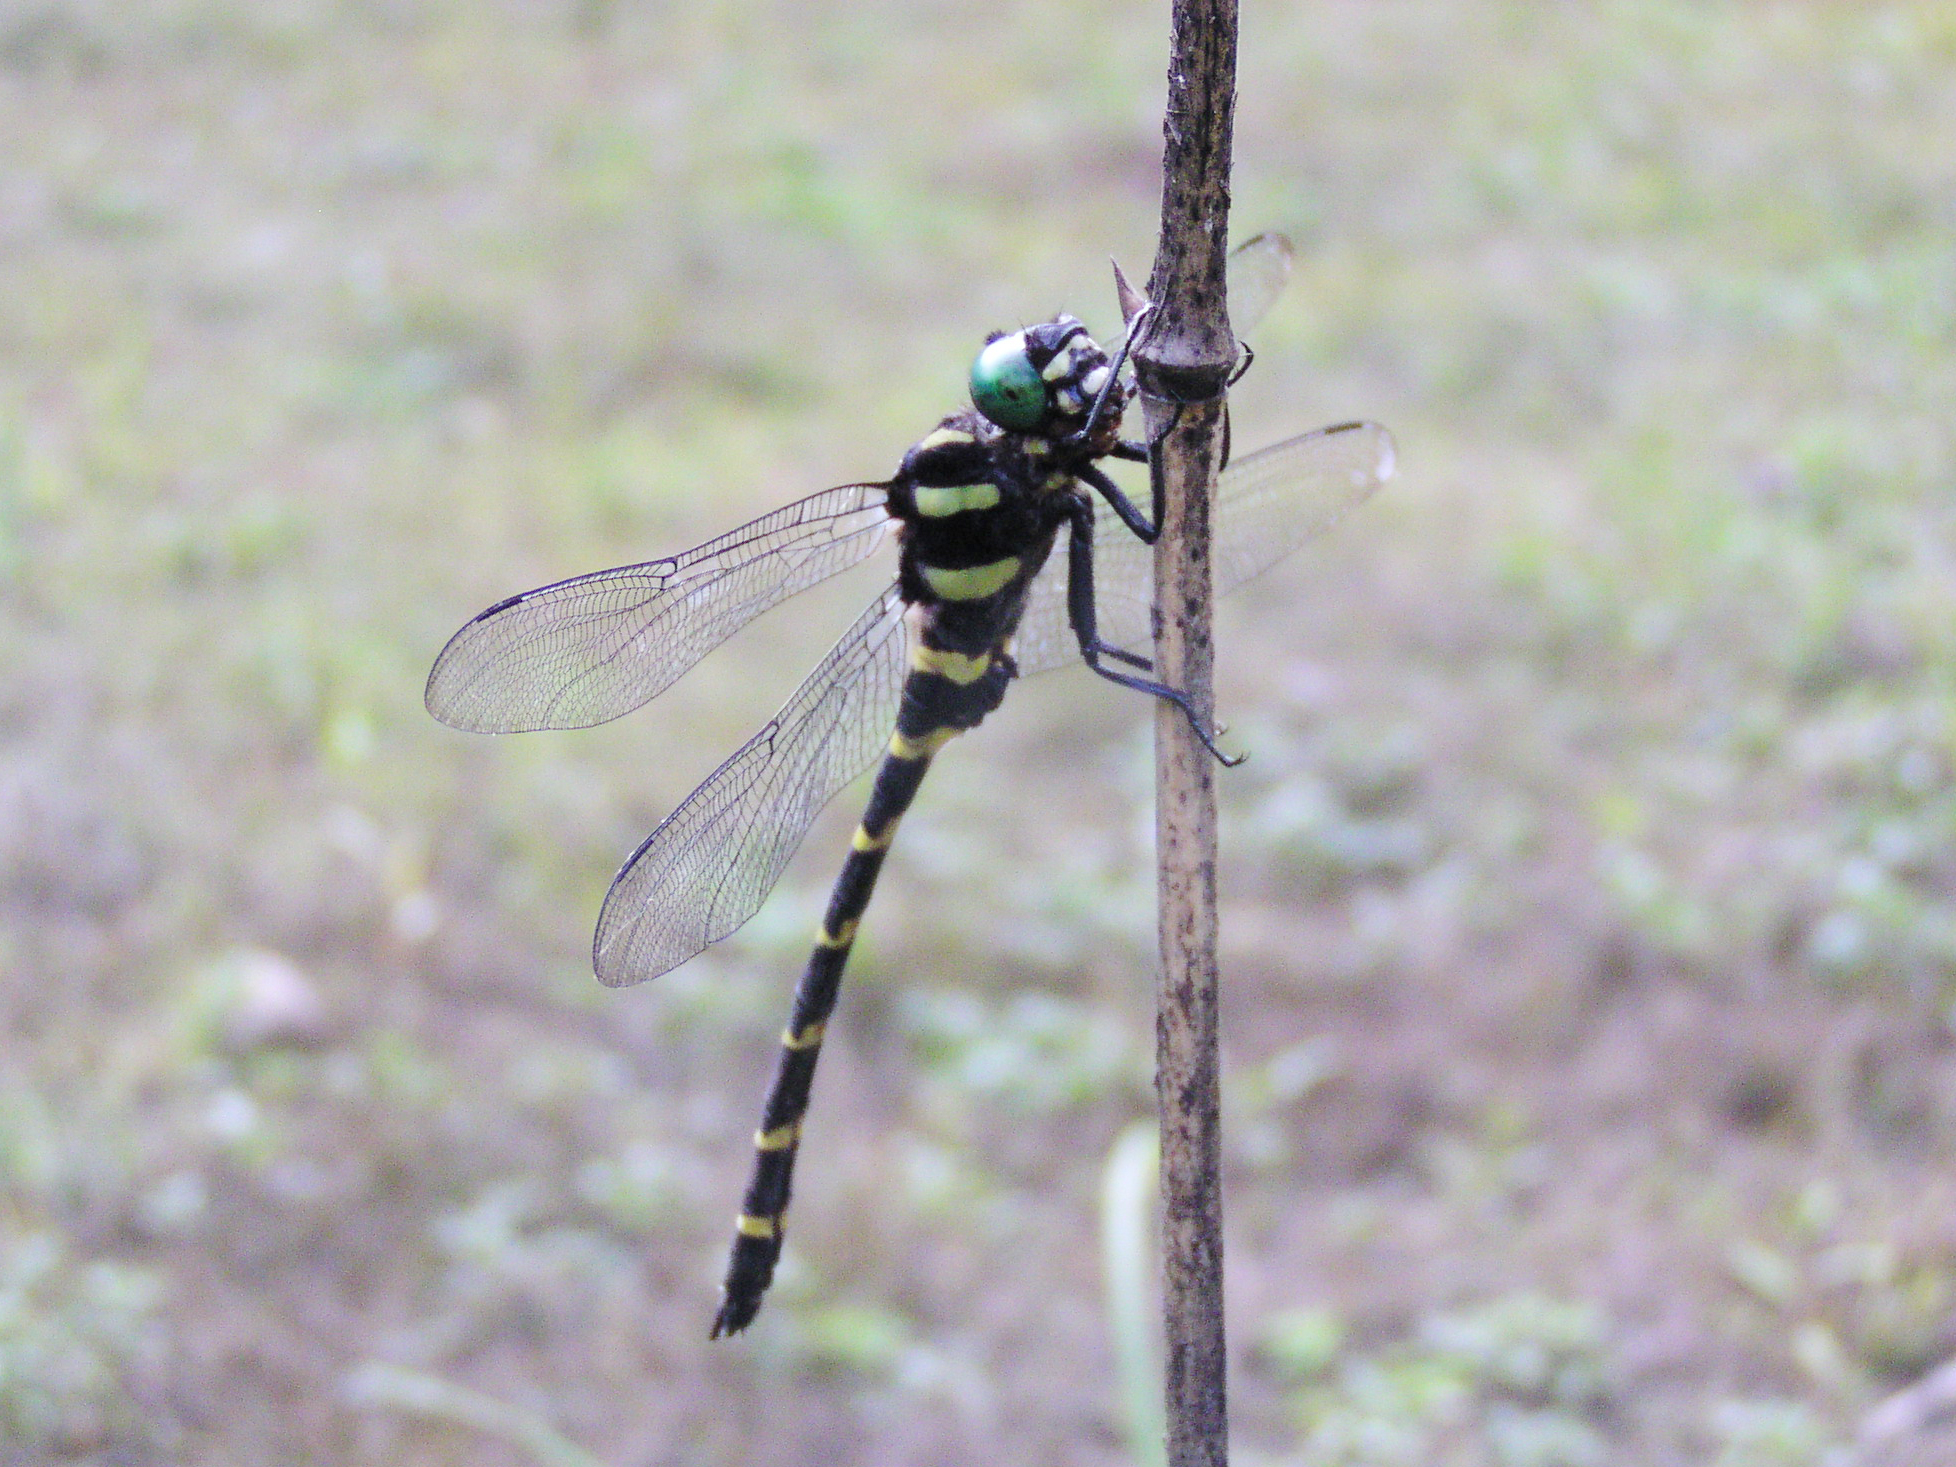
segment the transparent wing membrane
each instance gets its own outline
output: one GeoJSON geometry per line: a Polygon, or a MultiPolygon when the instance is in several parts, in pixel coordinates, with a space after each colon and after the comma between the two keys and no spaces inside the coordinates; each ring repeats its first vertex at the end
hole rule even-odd
{"type": "Polygon", "coordinates": [[[1220,476],[1214,558],[1217,594],[1231,593],[1330,529],[1350,510],[1374,494],[1393,474],[1397,452],[1390,432],[1375,423],[1344,424],[1295,437],[1237,460],[1220,476]]]}
{"type": "Polygon", "coordinates": [[[1232,327],[1239,336],[1247,335],[1262,321],[1284,290],[1291,272],[1294,252],[1290,240],[1280,233],[1265,232],[1252,237],[1232,251],[1227,262],[1228,306],[1232,327]]]}
{"type": "Polygon", "coordinates": [[[619,717],[655,697],[721,641],[779,602],[863,560],[881,543],[889,526],[882,485],[841,486],[803,499],[679,555],[569,579],[512,597],[480,614],[452,637],[431,672],[425,695],[428,710],[445,724],[479,733],[589,727],[619,717]]]}
{"type": "Polygon", "coordinates": [[[820,810],[883,753],[893,728],[907,668],[903,604],[893,585],[868,608],[776,715],[660,824],[620,870],[605,900],[594,939],[594,963],[599,980],[610,986],[625,986],[659,976],[735,931],[759,909],[820,810]]]}
{"type": "MultiPolygon", "coordinates": [[[[1230,593],[1317,537],[1379,488],[1393,473],[1395,449],[1390,433],[1374,423],[1352,423],[1304,434],[1237,460],[1219,477],[1215,507],[1214,560],[1217,595],[1230,593]]],[[[1152,644],[1153,550],[1136,538],[1103,503],[1096,499],[1095,588],[1100,636],[1115,645],[1147,657],[1152,644]]],[[[1067,557],[1056,553],[1031,585],[1014,652],[1022,675],[1049,670],[1078,660],[1078,646],[1067,616],[1067,557]]]]}

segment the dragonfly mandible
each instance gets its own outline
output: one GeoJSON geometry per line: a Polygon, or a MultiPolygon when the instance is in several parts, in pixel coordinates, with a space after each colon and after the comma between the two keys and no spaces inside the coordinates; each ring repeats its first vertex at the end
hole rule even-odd
{"type": "MultiPolygon", "coordinates": [[[[1181,691],[1154,680],[1142,647],[1151,637],[1152,545],[1162,506],[1144,514],[1098,465],[1103,460],[1147,462],[1148,446],[1119,436],[1123,415],[1138,391],[1123,373],[1128,341],[1111,357],[1071,315],[990,338],[972,368],[972,407],[953,413],[908,451],[893,478],[826,489],[677,555],[564,580],[497,602],[461,628],[438,655],[425,692],[429,712],[456,728],[490,733],[593,727],[655,698],[712,648],[779,602],[866,559],[894,532],[899,545],[897,577],[859,616],[776,715],[665,818],[621,867],[603,903],[593,943],[595,973],[609,987],[635,984],[667,972],[733,932],[757,912],[822,807],[873,764],[877,776],[796,992],[765,1109],[712,1336],[740,1332],[756,1315],[781,1253],[792,1175],[816,1064],[852,943],[894,834],[937,751],[996,709],[1012,679],[1082,661],[1105,679],[1176,704],[1214,752],[1213,737],[1181,691]]],[[[1231,591],[1290,554],[1376,490],[1394,471],[1394,442],[1377,424],[1348,423],[1293,438],[1228,464],[1218,480],[1213,516],[1216,588],[1231,591]]],[[[1234,316],[1248,329],[1273,303],[1289,274],[1290,245],[1268,233],[1232,252],[1228,279],[1234,316]]]]}

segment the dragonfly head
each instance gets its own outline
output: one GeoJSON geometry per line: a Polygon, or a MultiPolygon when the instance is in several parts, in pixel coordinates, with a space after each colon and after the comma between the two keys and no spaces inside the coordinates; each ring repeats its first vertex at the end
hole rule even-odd
{"type": "MultiPolygon", "coordinates": [[[[974,361],[970,378],[971,399],[979,413],[1007,431],[1057,438],[1077,431],[1086,420],[1114,368],[1106,352],[1092,339],[1079,319],[1065,314],[1017,332],[994,334],[974,361]]],[[[1113,383],[1102,419],[1116,434],[1127,395],[1125,386],[1113,383]]]]}

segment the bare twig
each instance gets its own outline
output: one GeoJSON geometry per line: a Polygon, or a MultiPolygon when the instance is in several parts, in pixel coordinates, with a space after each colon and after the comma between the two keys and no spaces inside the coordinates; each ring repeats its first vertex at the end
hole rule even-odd
{"type": "MultiPolygon", "coordinates": [[[[1166,683],[1187,690],[1202,719],[1213,711],[1209,502],[1222,440],[1222,396],[1237,355],[1224,298],[1236,33],[1235,0],[1175,0],[1165,120],[1165,172],[1160,240],[1148,294],[1161,308],[1136,355],[1136,370],[1146,394],[1150,435],[1164,434],[1156,459],[1165,487],[1164,526],[1156,557],[1156,669],[1166,683]]],[[[1212,759],[1178,710],[1159,704],[1156,723],[1158,886],[1161,962],[1158,1002],[1158,1096],[1161,1115],[1167,1444],[1170,1467],[1224,1467],[1227,1455],[1220,1179],[1220,1102],[1217,1020],[1216,822],[1212,759]]]]}

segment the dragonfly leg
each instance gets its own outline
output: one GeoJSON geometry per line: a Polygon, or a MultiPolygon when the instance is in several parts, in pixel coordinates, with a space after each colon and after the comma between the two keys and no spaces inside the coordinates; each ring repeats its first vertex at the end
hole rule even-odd
{"type": "Polygon", "coordinates": [[[1227,756],[1220,748],[1186,693],[1166,684],[1101,665],[1104,656],[1143,666],[1134,656],[1103,642],[1098,635],[1093,583],[1093,516],[1090,501],[1080,500],[1071,514],[1068,595],[1069,618],[1080,646],[1082,659],[1095,673],[1119,685],[1154,696],[1180,709],[1196,736],[1219,762],[1229,768],[1241,764],[1248,755],[1227,756]]]}
{"type": "Polygon", "coordinates": [[[1130,532],[1145,544],[1152,546],[1158,540],[1161,508],[1159,501],[1154,505],[1155,517],[1151,522],[1114,482],[1094,465],[1086,463],[1076,471],[1076,476],[1089,485],[1106,501],[1130,532]]]}
{"type": "Polygon", "coordinates": [[[1168,421],[1158,432],[1151,435],[1146,445],[1152,503],[1157,525],[1165,518],[1166,486],[1161,454],[1162,445],[1179,424],[1185,405],[1177,400],[1173,405],[1168,421]]]}
{"type": "MultiPolygon", "coordinates": [[[[1152,660],[1113,645],[1102,643],[1097,649],[1098,655],[1112,658],[1145,672],[1152,671],[1153,665],[1152,660]]],[[[1095,667],[1095,671],[1107,675],[1102,669],[1095,667]]]]}

